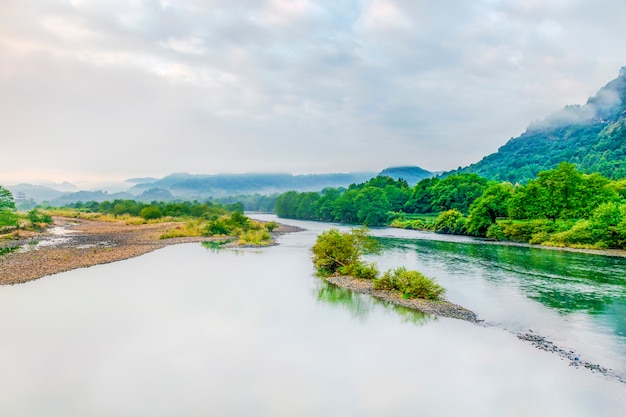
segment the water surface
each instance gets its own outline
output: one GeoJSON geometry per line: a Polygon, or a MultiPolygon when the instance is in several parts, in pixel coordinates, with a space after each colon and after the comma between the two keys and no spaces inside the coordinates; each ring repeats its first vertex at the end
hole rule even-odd
{"type": "MultiPolygon", "coordinates": [[[[613,289],[602,295],[589,294],[580,301],[570,301],[570,284],[564,283],[554,302],[549,295],[546,270],[528,278],[523,270],[542,271],[541,267],[513,267],[520,254],[493,254],[489,249],[457,247],[455,242],[435,242],[418,239],[385,239],[385,251],[374,259],[384,268],[400,265],[418,267],[450,289],[447,297],[476,311],[491,325],[483,327],[457,320],[416,314],[321,282],[313,273],[309,250],[317,232],[330,225],[300,222],[313,230],[283,236],[279,247],[238,250],[209,250],[198,244],[176,245],[133,259],[59,274],[21,285],[0,288],[0,414],[10,416],[203,416],[212,415],[235,416],[503,416],[551,415],[556,416],[621,416],[626,406],[626,386],[601,375],[568,366],[567,362],[517,339],[513,329],[532,328],[613,366],[623,364],[623,334],[609,317],[620,308],[620,281],[609,273],[597,279],[574,278],[575,286],[613,289]]],[[[577,268],[585,270],[585,257],[577,267],[564,265],[557,276],[577,268]]],[[[537,264],[529,257],[524,265],[537,264]]],[[[605,267],[621,269],[622,263],[605,267]]],[[[389,234],[384,228],[375,234],[389,234]]]]}

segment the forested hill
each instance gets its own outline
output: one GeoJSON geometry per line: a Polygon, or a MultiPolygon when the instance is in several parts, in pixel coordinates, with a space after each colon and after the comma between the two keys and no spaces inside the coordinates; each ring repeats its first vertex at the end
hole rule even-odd
{"type": "Polygon", "coordinates": [[[511,139],[495,153],[487,156],[477,163],[455,172],[472,172],[493,180],[524,183],[535,177],[541,171],[554,168],[561,162],[566,161],[574,164],[584,173],[600,172],[605,177],[614,179],[626,177],[626,67],[622,67],[618,77],[603,87],[583,105],[570,105],[551,115],[542,121],[531,124],[521,136],[511,139]]]}
{"type": "Polygon", "coordinates": [[[414,185],[425,178],[429,178],[435,176],[441,172],[431,172],[420,167],[416,166],[400,166],[398,167],[390,167],[385,169],[378,174],[380,176],[385,176],[390,177],[396,180],[400,179],[404,179],[409,185],[414,185]]]}

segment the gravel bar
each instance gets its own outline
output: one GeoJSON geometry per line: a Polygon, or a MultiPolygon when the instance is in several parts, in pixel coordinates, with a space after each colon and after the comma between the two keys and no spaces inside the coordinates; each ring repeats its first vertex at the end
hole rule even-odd
{"type": "Polygon", "coordinates": [[[379,299],[398,305],[406,307],[420,311],[424,313],[463,320],[475,323],[481,322],[475,313],[459,305],[446,301],[436,301],[420,299],[405,299],[398,291],[380,290],[373,289],[373,283],[371,280],[359,279],[347,276],[332,276],[325,279],[326,281],[335,285],[352,290],[359,293],[368,294],[379,299]]]}
{"type": "MultiPolygon", "coordinates": [[[[163,233],[170,231],[182,223],[169,222],[135,225],[129,225],[122,221],[110,222],[60,217],[55,217],[53,226],[39,233],[25,233],[23,239],[0,241],[0,248],[12,248],[16,250],[6,250],[4,255],[0,255],[0,285],[12,285],[75,269],[122,260],[138,256],[171,245],[183,243],[213,241],[222,239],[207,237],[191,237],[159,239],[163,233]]],[[[272,233],[273,237],[298,229],[280,224],[272,233]]]]}

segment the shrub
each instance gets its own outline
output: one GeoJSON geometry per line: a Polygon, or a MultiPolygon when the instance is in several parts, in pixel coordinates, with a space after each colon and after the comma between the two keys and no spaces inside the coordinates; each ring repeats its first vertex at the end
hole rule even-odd
{"type": "Polygon", "coordinates": [[[433,280],[424,276],[422,273],[412,270],[408,270],[402,266],[393,270],[388,271],[381,277],[373,281],[374,289],[395,290],[400,291],[405,298],[418,298],[434,300],[441,300],[446,290],[433,280]]]}
{"type": "Polygon", "coordinates": [[[271,236],[266,230],[250,230],[246,232],[242,232],[239,236],[239,239],[237,243],[240,245],[247,245],[249,244],[256,245],[269,243],[271,236]]]}
{"type": "Polygon", "coordinates": [[[488,228],[486,234],[487,239],[492,239],[498,241],[505,239],[504,229],[499,225],[497,224],[491,224],[488,228]]]}
{"type": "Polygon", "coordinates": [[[565,231],[552,234],[549,239],[548,244],[556,246],[564,246],[586,244],[594,244],[594,235],[592,226],[590,221],[582,219],[576,222],[570,230],[565,231]]]}
{"type": "Polygon", "coordinates": [[[451,210],[445,211],[440,214],[435,221],[435,232],[439,233],[450,234],[462,234],[465,230],[466,220],[460,211],[453,209],[451,210]]]}
{"type": "Polygon", "coordinates": [[[161,211],[158,207],[154,206],[148,206],[146,207],[145,207],[141,210],[139,215],[146,220],[149,220],[161,218],[163,215],[161,211]]]}
{"type": "Polygon", "coordinates": [[[271,222],[265,223],[265,227],[270,233],[278,227],[278,225],[276,222],[272,221],[271,222]]]}
{"type": "Polygon", "coordinates": [[[374,279],[378,277],[379,271],[375,263],[371,263],[367,264],[360,261],[358,261],[344,267],[340,267],[338,271],[342,274],[348,275],[356,278],[367,279],[374,279]]]}
{"type": "Polygon", "coordinates": [[[548,241],[550,237],[549,233],[545,231],[540,231],[538,232],[533,234],[530,240],[529,241],[530,244],[537,244],[541,245],[543,243],[548,241]]]}
{"type": "Polygon", "coordinates": [[[30,222],[33,227],[38,227],[42,224],[48,225],[54,223],[53,219],[50,215],[45,213],[41,213],[38,209],[33,209],[29,211],[27,216],[30,222]]]}

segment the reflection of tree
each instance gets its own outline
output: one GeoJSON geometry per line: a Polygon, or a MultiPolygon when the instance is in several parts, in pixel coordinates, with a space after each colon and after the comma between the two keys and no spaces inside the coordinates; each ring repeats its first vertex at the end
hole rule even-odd
{"type": "Polygon", "coordinates": [[[379,305],[388,310],[393,310],[401,316],[404,322],[412,323],[421,326],[438,318],[409,308],[400,306],[344,288],[320,280],[321,285],[317,291],[317,300],[323,302],[344,307],[356,318],[363,320],[367,319],[374,305],[379,305]]]}
{"type": "Polygon", "coordinates": [[[320,281],[321,285],[317,292],[317,300],[334,305],[342,306],[348,310],[354,317],[361,319],[365,319],[371,310],[371,301],[367,299],[362,295],[347,289],[322,281],[320,281]]]}

